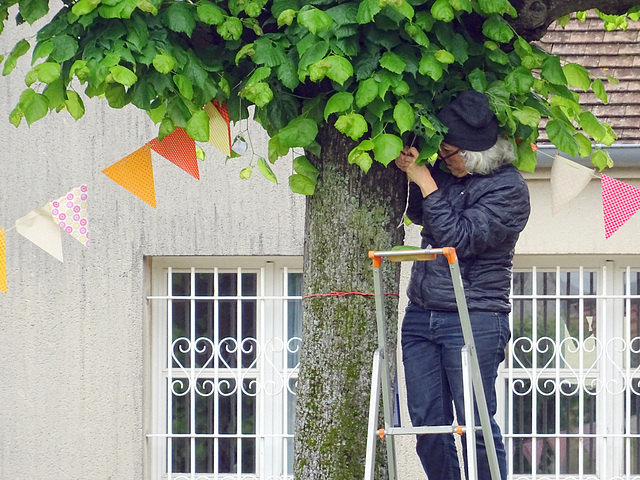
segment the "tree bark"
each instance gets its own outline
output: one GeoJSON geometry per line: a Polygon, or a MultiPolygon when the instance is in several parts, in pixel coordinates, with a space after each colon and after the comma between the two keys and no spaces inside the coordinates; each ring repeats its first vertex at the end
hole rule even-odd
{"type": "MultiPolygon", "coordinates": [[[[355,143],[341,134],[330,124],[320,131],[318,140],[322,146],[322,157],[310,159],[321,172],[315,194],[307,199],[304,256],[304,295],[308,297],[303,300],[303,346],[297,390],[295,457],[295,477],[300,480],[352,480],[364,477],[364,471],[372,361],[377,342],[374,298],[355,294],[342,296],[312,296],[336,292],[373,292],[373,275],[367,251],[388,249],[403,242],[404,228],[398,226],[402,221],[406,198],[406,176],[392,164],[386,168],[375,162],[367,175],[356,165],[347,164],[346,156],[355,143]]],[[[397,319],[397,296],[386,296],[389,339],[388,350],[395,359],[397,319]]],[[[384,282],[387,292],[398,292],[400,271],[396,264],[385,264],[384,269],[384,282]]],[[[379,444],[377,478],[384,478],[386,469],[383,449],[379,444]]]]}
{"type": "Polygon", "coordinates": [[[518,17],[509,21],[518,34],[529,41],[539,40],[546,32],[550,24],[557,19],[572,12],[589,10],[594,8],[608,14],[619,15],[628,11],[631,7],[640,5],[640,0],[521,0],[512,0],[511,3],[518,13],[518,17]]]}

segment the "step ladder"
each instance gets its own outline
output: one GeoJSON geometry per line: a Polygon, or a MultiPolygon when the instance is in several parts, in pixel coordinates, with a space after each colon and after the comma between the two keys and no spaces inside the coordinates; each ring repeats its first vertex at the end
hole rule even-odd
{"type": "Polygon", "coordinates": [[[437,434],[444,433],[466,435],[468,476],[468,480],[478,480],[475,432],[481,428],[486,447],[492,480],[500,480],[500,475],[487,405],[482,384],[480,369],[476,355],[473,335],[458,261],[454,247],[406,250],[374,251],[368,253],[373,262],[373,270],[378,340],[378,347],[374,354],[369,414],[365,472],[364,480],[373,480],[375,467],[376,442],[378,437],[386,441],[389,480],[397,480],[397,472],[395,442],[395,435],[437,434]],[[386,320],[381,265],[384,257],[393,262],[414,261],[434,261],[439,254],[445,256],[449,265],[465,343],[461,351],[466,425],[462,426],[443,425],[439,426],[402,427],[394,425],[394,398],[391,386],[390,372],[388,359],[396,354],[395,346],[387,353],[386,320]],[[378,422],[380,399],[380,390],[382,390],[384,428],[378,429],[378,422]],[[474,394],[481,426],[476,428],[473,401],[474,394]]]}

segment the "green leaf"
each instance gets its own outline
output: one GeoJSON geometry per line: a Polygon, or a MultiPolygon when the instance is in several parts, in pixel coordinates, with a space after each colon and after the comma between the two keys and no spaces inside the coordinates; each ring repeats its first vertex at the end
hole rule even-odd
{"type": "Polygon", "coordinates": [[[286,25],[288,26],[292,24],[296,14],[295,10],[291,9],[287,9],[283,11],[278,15],[277,20],[278,27],[282,27],[286,25]]]}
{"type": "Polygon", "coordinates": [[[85,112],[85,108],[82,99],[79,94],[72,90],[66,90],[67,99],[65,101],[65,106],[68,111],[75,120],[79,119],[83,116],[85,112]]]}
{"type": "Polygon", "coordinates": [[[311,143],[316,138],[318,131],[318,127],[315,121],[308,118],[296,117],[286,126],[279,131],[277,135],[278,138],[282,147],[287,149],[295,147],[305,147],[311,143]]]}
{"type": "Polygon", "coordinates": [[[381,134],[373,139],[374,145],[373,151],[375,160],[386,166],[397,158],[401,152],[403,147],[403,143],[402,139],[395,135],[389,134],[381,134]]]}
{"type": "Polygon", "coordinates": [[[53,45],[53,49],[51,53],[52,58],[59,63],[62,63],[74,57],[74,56],[78,50],[78,43],[76,39],[69,35],[58,35],[50,39],[53,45]]]}
{"type": "Polygon", "coordinates": [[[62,81],[59,77],[58,79],[52,82],[46,87],[42,93],[47,97],[50,110],[55,110],[58,112],[64,108],[65,98],[65,89],[62,81]]]}
{"type": "Polygon", "coordinates": [[[363,24],[372,22],[375,15],[381,11],[381,6],[379,0],[363,0],[359,3],[356,19],[359,24],[363,24]]]}
{"type": "Polygon", "coordinates": [[[17,127],[20,125],[21,121],[24,116],[24,114],[21,109],[17,105],[11,113],[10,112],[9,119],[10,123],[17,127]]]}
{"type": "Polygon", "coordinates": [[[271,73],[271,68],[267,67],[260,67],[256,69],[248,80],[246,86],[250,86],[257,83],[261,82],[269,77],[271,73]]]}
{"type": "Polygon", "coordinates": [[[126,93],[123,85],[115,83],[112,83],[107,86],[105,93],[105,97],[108,102],[110,107],[116,109],[122,108],[126,105],[125,96],[126,93]]]}
{"type": "Polygon", "coordinates": [[[292,174],[289,178],[289,186],[292,192],[309,196],[314,194],[315,190],[316,183],[312,181],[312,179],[300,174],[292,174]]]}
{"type": "Polygon", "coordinates": [[[161,73],[166,74],[170,72],[175,68],[176,64],[175,60],[172,56],[167,53],[163,53],[161,54],[157,54],[154,58],[152,63],[154,67],[157,71],[161,73]]]}
{"type": "Polygon", "coordinates": [[[541,77],[551,83],[555,85],[567,85],[567,79],[564,73],[560,63],[560,58],[553,56],[548,56],[543,62],[541,72],[541,77]]]}
{"type": "Polygon", "coordinates": [[[608,104],[608,97],[602,80],[598,78],[594,80],[591,87],[596,97],[604,104],[608,104]]]}
{"type": "Polygon", "coordinates": [[[48,13],[49,9],[49,0],[22,0],[19,2],[20,14],[24,20],[31,24],[41,18],[48,13]]]}
{"type": "Polygon", "coordinates": [[[325,12],[314,7],[310,8],[299,12],[297,17],[298,23],[308,29],[312,34],[317,34],[330,28],[333,24],[333,20],[330,15],[325,12]]]}
{"type": "Polygon", "coordinates": [[[125,67],[120,65],[115,65],[117,66],[110,67],[109,70],[115,81],[125,86],[130,87],[137,81],[137,77],[134,72],[129,69],[125,67]]]}
{"type": "Polygon", "coordinates": [[[511,5],[508,0],[478,0],[478,5],[482,11],[488,14],[492,14],[493,13],[501,15],[508,13],[513,17],[515,17],[516,11],[511,5]]]}
{"type": "Polygon", "coordinates": [[[217,32],[223,39],[228,41],[233,40],[238,40],[242,34],[243,30],[243,26],[241,20],[236,17],[227,17],[223,23],[216,27],[217,32]]]}
{"type": "Polygon", "coordinates": [[[350,108],[353,104],[354,98],[352,94],[348,92],[339,92],[335,94],[328,100],[324,110],[324,116],[325,122],[332,113],[343,112],[350,108]]]}
{"type": "Polygon", "coordinates": [[[404,59],[400,56],[392,52],[385,52],[382,56],[380,60],[380,66],[394,73],[400,74],[403,73],[406,67],[406,63],[404,59]]]}
{"type": "Polygon", "coordinates": [[[165,137],[169,135],[175,131],[175,126],[173,120],[167,115],[161,122],[159,127],[159,131],[158,140],[162,141],[165,137]]]}
{"type": "Polygon", "coordinates": [[[464,11],[468,13],[472,13],[473,9],[473,8],[470,1],[468,0],[449,0],[450,5],[456,10],[459,11],[464,11]]]}
{"type": "Polygon", "coordinates": [[[74,4],[72,8],[72,13],[78,17],[89,14],[100,4],[100,0],[80,0],[74,4]]]}
{"type": "Polygon", "coordinates": [[[411,38],[415,42],[419,45],[423,46],[427,49],[430,45],[430,41],[426,34],[425,34],[424,30],[414,23],[405,23],[405,31],[411,38]]]}
{"type": "Polygon", "coordinates": [[[249,167],[246,167],[242,169],[240,173],[240,178],[244,180],[246,180],[250,178],[252,174],[253,170],[253,169],[249,167]]]}
{"type": "Polygon", "coordinates": [[[509,43],[515,34],[513,29],[505,19],[499,15],[493,14],[483,23],[482,30],[483,34],[488,38],[497,42],[504,43],[509,43]]]}
{"type": "Polygon", "coordinates": [[[315,183],[319,177],[320,173],[318,169],[312,164],[310,162],[306,156],[302,155],[297,157],[293,159],[293,168],[295,172],[311,179],[315,183]]]}
{"type": "Polygon", "coordinates": [[[426,55],[420,59],[419,68],[419,73],[423,75],[427,75],[435,81],[437,81],[441,78],[443,73],[443,69],[442,65],[434,56],[430,55],[426,55]]]}
{"type": "Polygon", "coordinates": [[[259,170],[266,179],[272,182],[278,184],[277,179],[271,168],[268,163],[263,157],[259,157],[257,163],[259,170]]]}
{"type": "Polygon", "coordinates": [[[47,41],[37,43],[34,48],[32,56],[31,65],[34,65],[38,59],[45,58],[49,56],[53,50],[53,40],[45,40],[47,41]]]}
{"type": "Polygon", "coordinates": [[[204,0],[199,3],[196,10],[196,13],[200,21],[206,24],[211,25],[218,25],[223,22],[225,17],[224,12],[221,8],[214,4],[208,1],[204,0]]]}
{"type": "Polygon", "coordinates": [[[598,142],[603,142],[607,133],[606,129],[596,117],[590,112],[582,112],[579,116],[579,121],[581,128],[595,140],[598,142]]]}
{"type": "Polygon", "coordinates": [[[241,96],[245,98],[259,107],[263,107],[269,103],[273,98],[273,91],[267,83],[263,82],[260,82],[248,85],[239,92],[241,96]]]}
{"type": "Polygon", "coordinates": [[[562,67],[563,72],[567,80],[569,86],[580,89],[586,92],[591,86],[591,80],[589,76],[587,69],[580,65],[573,63],[568,63],[562,67]]]}
{"type": "Polygon", "coordinates": [[[17,64],[18,59],[29,51],[30,45],[28,41],[24,39],[20,39],[22,40],[18,41],[8,56],[5,62],[3,69],[3,76],[7,75],[13,71],[17,64]]]}
{"type": "MultiPolygon", "coordinates": [[[[373,163],[373,160],[370,155],[366,150],[371,150],[371,148],[365,149],[361,148],[363,141],[360,145],[353,148],[348,155],[348,162],[351,164],[356,164],[366,173],[368,172],[373,163]]],[[[374,143],[370,141],[370,139],[369,142],[374,143]]]]}
{"type": "Polygon", "coordinates": [[[523,67],[517,67],[505,77],[504,81],[507,89],[510,93],[519,94],[525,94],[530,92],[534,84],[535,80],[530,70],[523,67]]]}
{"type": "Polygon", "coordinates": [[[600,172],[605,168],[609,167],[610,169],[613,165],[613,162],[607,150],[596,149],[593,153],[591,158],[592,164],[598,168],[600,172]]]}
{"type": "Polygon", "coordinates": [[[29,126],[46,115],[49,111],[48,104],[48,100],[45,95],[37,93],[31,89],[27,89],[21,94],[18,106],[23,113],[26,120],[29,126]]]}
{"type": "Polygon", "coordinates": [[[574,135],[579,147],[579,156],[584,158],[590,156],[592,149],[592,145],[591,140],[582,133],[579,132],[574,135]]]}
{"type": "Polygon", "coordinates": [[[393,117],[400,132],[401,135],[407,131],[411,131],[415,122],[415,113],[413,107],[405,100],[401,98],[396,105],[393,112],[393,117]]]}
{"type": "Polygon", "coordinates": [[[335,128],[342,133],[348,136],[354,140],[361,138],[368,129],[368,124],[363,116],[357,113],[350,113],[339,116],[335,123],[335,128]]]}
{"type": "Polygon", "coordinates": [[[60,64],[53,62],[45,62],[36,66],[33,70],[37,73],[37,77],[39,81],[43,82],[48,84],[60,78],[61,70],[60,64]]]}
{"type": "Polygon", "coordinates": [[[252,57],[254,62],[260,65],[264,65],[268,67],[275,67],[287,61],[287,56],[281,46],[266,38],[263,37],[255,41],[255,53],[252,57]]]}
{"type": "Polygon", "coordinates": [[[450,64],[454,63],[455,59],[455,58],[450,52],[441,49],[441,50],[436,51],[434,54],[435,57],[440,63],[445,64],[450,64]]]}
{"type": "Polygon", "coordinates": [[[358,108],[364,107],[373,101],[377,97],[378,93],[378,82],[373,78],[368,78],[363,81],[359,82],[355,97],[356,104],[358,108]]]}
{"type": "Polygon", "coordinates": [[[174,32],[183,33],[190,37],[195,29],[196,22],[193,9],[189,6],[192,4],[185,2],[174,2],[164,10],[163,23],[174,32]]]}
{"type": "Polygon", "coordinates": [[[485,72],[478,68],[476,68],[471,72],[469,73],[467,77],[473,89],[479,92],[485,92],[488,87],[488,81],[485,72]]]}
{"type": "Polygon", "coordinates": [[[550,141],[561,150],[573,156],[578,155],[579,149],[578,142],[572,135],[572,133],[564,123],[558,120],[550,120],[545,127],[550,141]]]}
{"type": "Polygon", "coordinates": [[[512,115],[521,123],[535,129],[538,128],[541,119],[541,115],[538,110],[532,107],[525,106],[520,110],[515,110],[512,115]]]}
{"type": "Polygon", "coordinates": [[[178,88],[180,94],[188,100],[192,100],[194,93],[192,82],[184,75],[177,74],[173,76],[173,80],[175,84],[178,88]]]}
{"type": "Polygon", "coordinates": [[[204,110],[200,110],[195,112],[188,121],[186,127],[186,131],[191,138],[200,142],[208,142],[210,130],[209,127],[209,118],[207,114],[204,110]]]}
{"type": "Polygon", "coordinates": [[[454,10],[448,0],[436,0],[432,6],[430,12],[434,19],[439,20],[445,22],[451,22],[455,18],[455,14],[454,10]]]}
{"type": "Polygon", "coordinates": [[[353,76],[353,66],[347,59],[341,56],[331,55],[325,59],[328,64],[328,69],[326,73],[326,76],[340,84],[343,85],[346,80],[353,76]]]}
{"type": "Polygon", "coordinates": [[[514,163],[517,168],[523,171],[530,172],[534,172],[537,162],[537,156],[535,152],[531,147],[531,143],[528,141],[522,141],[517,147],[517,155],[516,160],[514,163]]]}

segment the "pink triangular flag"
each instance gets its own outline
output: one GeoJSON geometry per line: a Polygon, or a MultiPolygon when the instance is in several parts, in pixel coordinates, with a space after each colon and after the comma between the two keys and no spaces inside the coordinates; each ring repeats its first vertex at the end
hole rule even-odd
{"type": "Polygon", "coordinates": [[[195,142],[181,127],[176,127],[174,131],[168,135],[161,141],[156,138],[149,142],[149,147],[194,177],[199,180],[199,171],[195,146],[195,142]]]}
{"type": "Polygon", "coordinates": [[[46,204],[43,207],[33,210],[23,217],[19,218],[15,223],[16,231],[36,245],[63,263],[61,235],[61,231],[51,215],[50,205],[46,204]]]}
{"type": "Polygon", "coordinates": [[[632,216],[640,209],[640,190],[634,187],[602,174],[602,197],[606,238],[608,238],[632,216]]]}
{"type": "Polygon", "coordinates": [[[51,213],[58,226],[74,237],[74,238],[87,247],[89,246],[88,218],[87,217],[87,185],[80,185],[70,191],[64,196],[56,200],[48,202],[51,209],[51,213]]]}

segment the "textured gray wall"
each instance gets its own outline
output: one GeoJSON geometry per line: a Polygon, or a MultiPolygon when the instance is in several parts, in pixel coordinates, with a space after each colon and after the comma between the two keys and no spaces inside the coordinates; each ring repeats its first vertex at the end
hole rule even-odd
{"type": "MultiPolygon", "coordinates": [[[[239,180],[239,171],[249,163],[248,157],[226,161],[211,145],[200,145],[208,153],[205,162],[199,162],[201,181],[196,179],[153,152],[157,209],[152,208],[100,172],[157,136],[156,126],[142,113],[134,109],[112,110],[100,101],[86,101],[86,115],[76,123],[66,112],[46,117],[29,128],[24,121],[17,129],[7,119],[19,99],[31,54],[21,58],[19,71],[0,79],[0,188],[1,196],[0,227],[6,230],[8,294],[0,293],[0,479],[142,479],[143,437],[143,325],[145,310],[144,255],[302,255],[304,198],[289,193],[287,179],[292,167],[288,158],[274,166],[281,184],[270,183],[256,171],[249,181],[239,180]],[[15,220],[82,183],[88,184],[88,214],[91,242],[88,249],[62,231],[64,263],[59,262],[13,230],[15,220]]],[[[10,51],[18,38],[9,24],[0,41],[0,54],[10,51]]],[[[266,156],[266,135],[253,129],[252,140],[266,156]]]]}

